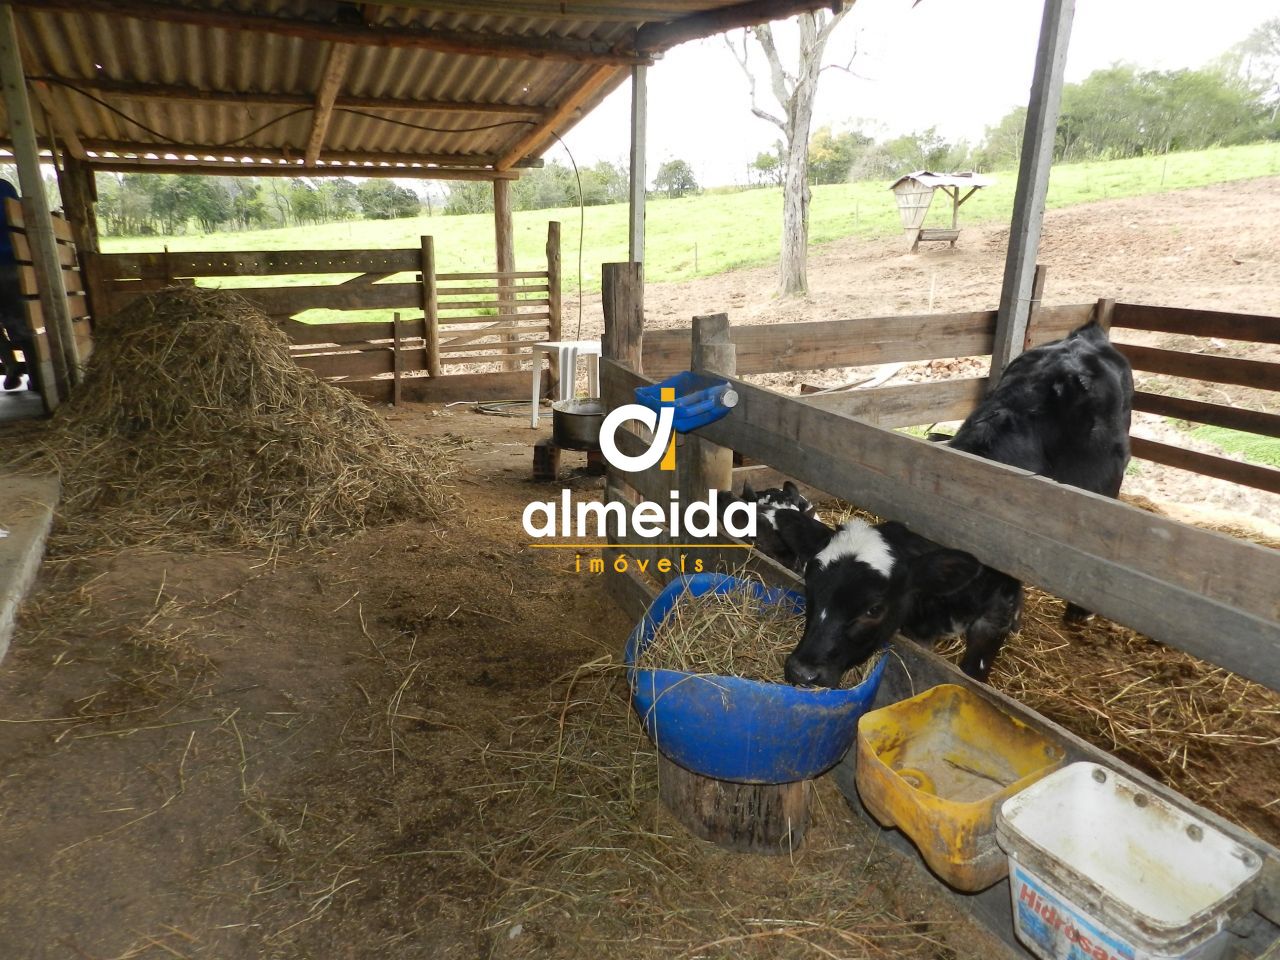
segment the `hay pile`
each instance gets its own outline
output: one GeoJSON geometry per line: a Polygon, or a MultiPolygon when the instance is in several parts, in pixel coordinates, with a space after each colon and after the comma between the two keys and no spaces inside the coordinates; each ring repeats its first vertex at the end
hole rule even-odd
{"type": "Polygon", "coordinates": [[[387,521],[437,517],[450,498],[445,482],[454,465],[445,445],[414,442],[397,435],[358,398],[299,368],[290,357],[286,334],[245,300],[227,292],[187,287],[167,290],[141,299],[96,325],[96,348],[83,383],[57,417],[37,457],[57,467],[64,484],[59,552],[81,553],[128,544],[155,543],[169,546],[214,543],[244,547],[287,546],[318,542],[387,521]]]}
{"type": "Polygon", "coordinates": [[[974,934],[951,908],[924,900],[897,858],[886,855],[869,829],[856,825],[829,780],[821,780],[804,846],[789,857],[742,856],[693,838],[659,804],[656,751],[633,715],[623,669],[607,656],[583,665],[555,688],[546,709],[511,728],[512,746],[485,749],[486,780],[477,789],[492,829],[491,838],[470,851],[498,883],[483,927],[489,957],[578,960],[589,956],[641,958],[733,958],[766,956],[952,959],[974,934]]]}

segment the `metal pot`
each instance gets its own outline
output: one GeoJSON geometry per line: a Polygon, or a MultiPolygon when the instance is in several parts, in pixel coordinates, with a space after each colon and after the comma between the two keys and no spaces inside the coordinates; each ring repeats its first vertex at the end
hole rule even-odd
{"type": "Polygon", "coordinates": [[[605,415],[604,405],[600,399],[589,398],[576,400],[564,400],[553,403],[553,441],[556,446],[567,449],[594,451],[599,449],[599,434],[605,415]]]}

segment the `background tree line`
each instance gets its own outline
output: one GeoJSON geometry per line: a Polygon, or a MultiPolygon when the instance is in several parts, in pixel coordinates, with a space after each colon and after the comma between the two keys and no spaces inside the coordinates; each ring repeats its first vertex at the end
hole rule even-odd
{"type": "Polygon", "coordinates": [[[206,233],[226,229],[249,229],[317,224],[351,219],[387,219],[416,216],[430,199],[390,180],[370,179],[358,183],[349,179],[259,178],[130,173],[122,174],[100,174],[97,178],[99,225],[105,235],[176,234],[195,227],[206,233]]]}
{"type": "MultiPolygon", "coordinates": [[[[1212,65],[1199,70],[1147,71],[1123,63],[1092,73],[1084,81],[1065,85],[1055,144],[1055,162],[1116,159],[1280,139],[1280,17],[1264,23],[1212,65]]],[[[915,170],[1010,169],[1019,163],[1027,110],[1019,106],[986,130],[983,140],[974,148],[965,142],[949,143],[933,127],[880,142],[858,129],[835,133],[830,127],[819,128],[809,140],[808,173],[812,183],[825,184],[864,180],[890,179],[915,170]]],[[[748,177],[752,186],[781,185],[783,150],[780,142],[770,151],[761,152],[749,166],[748,177]]]]}

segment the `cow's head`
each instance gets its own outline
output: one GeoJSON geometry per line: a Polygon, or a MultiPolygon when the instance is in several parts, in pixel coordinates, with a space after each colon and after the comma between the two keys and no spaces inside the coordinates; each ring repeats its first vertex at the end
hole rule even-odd
{"type": "MultiPolygon", "coordinates": [[[[838,687],[844,672],[865,661],[898,630],[917,594],[950,594],[966,587],[982,572],[981,564],[969,554],[949,549],[935,549],[911,558],[898,558],[893,547],[890,526],[873,527],[855,519],[838,528],[812,555],[805,572],[806,614],[804,636],[785,664],[785,679],[795,685],[838,687]]],[[[820,536],[820,531],[787,518],[779,518],[786,537],[820,536]]],[[[818,545],[810,538],[809,547],[818,545]]]]}

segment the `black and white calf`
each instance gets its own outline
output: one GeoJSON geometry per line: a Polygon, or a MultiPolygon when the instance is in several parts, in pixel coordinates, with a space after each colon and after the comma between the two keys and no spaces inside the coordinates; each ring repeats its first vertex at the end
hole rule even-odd
{"type": "Polygon", "coordinates": [[[741,500],[757,504],[757,531],[754,545],[758,551],[797,573],[802,573],[812,555],[780,535],[778,518],[784,515],[793,515],[805,518],[824,529],[831,530],[818,519],[813,505],[800,491],[794,482],[786,480],[781,488],[769,488],[756,492],[749,482],[744,484],[741,500]]]}
{"type": "MultiPolygon", "coordinates": [[[[786,677],[791,683],[835,686],[846,670],[866,660],[896,630],[925,643],[947,634],[963,633],[967,642],[961,669],[979,679],[985,679],[1004,640],[1020,625],[1022,585],[1012,577],[984,566],[967,553],[941,547],[893,522],[872,527],[855,521],[829,536],[805,521],[779,515],[779,535],[800,552],[817,547],[805,571],[807,604],[804,636],[786,662],[786,677]]],[[[1007,367],[997,387],[965,421],[950,446],[1108,496],[1117,496],[1128,460],[1133,388],[1130,367],[1099,326],[1090,323],[1062,339],[1022,354],[1007,367]]]]}

